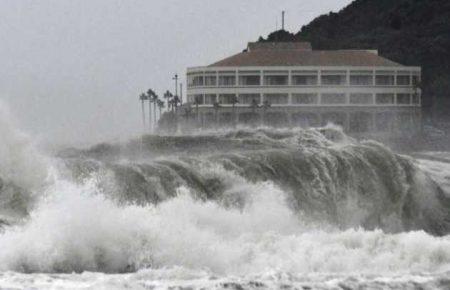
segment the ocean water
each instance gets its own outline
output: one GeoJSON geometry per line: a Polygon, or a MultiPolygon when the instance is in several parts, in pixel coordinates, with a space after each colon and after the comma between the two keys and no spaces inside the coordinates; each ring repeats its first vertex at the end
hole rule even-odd
{"type": "Polygon", "coordinates": [[[147,136],[119,144],[100,144],[87,149],[65,148],[53,154],[45,154],[36,149],[31,140],[14,126],[5,112],[0,112],[0,253],[0,289],[450,289],[450,154],[443,152],[423,152],[410,156],[398,155],[382,144],[372,141],[357,141],[347,136],[338,128],[332,126],[316,129],[243,129],[170,136],[147,136]]]}

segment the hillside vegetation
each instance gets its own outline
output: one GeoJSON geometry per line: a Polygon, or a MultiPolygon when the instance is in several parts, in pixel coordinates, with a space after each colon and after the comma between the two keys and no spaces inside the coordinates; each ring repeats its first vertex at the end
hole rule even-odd
{"type": "Polygon", "coordinates": [[[265,39],[261,37],[259,41],[310,41],[314,49],[370,49],[374,48],[379,50],[380,55],[405,65],[412,65],[421,66],[423,70],[423,78],[422,82],[424,110],[427,116],[433,116],[435,120],[445,118],[450,119],[450,0],[357,0],[337,13],[330,13],[317,18],[296,33],[290,33],[286,31],[277,31],[272,33],[265,39]]]}

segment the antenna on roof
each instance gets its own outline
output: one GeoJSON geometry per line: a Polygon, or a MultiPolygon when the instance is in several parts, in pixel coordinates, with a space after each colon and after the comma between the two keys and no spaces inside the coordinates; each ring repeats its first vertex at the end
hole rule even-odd
{"type": "Polygon", "coordinates": [[[285,26],[285,11],[282,11],[282,29],[284,32],[285,26]]]}

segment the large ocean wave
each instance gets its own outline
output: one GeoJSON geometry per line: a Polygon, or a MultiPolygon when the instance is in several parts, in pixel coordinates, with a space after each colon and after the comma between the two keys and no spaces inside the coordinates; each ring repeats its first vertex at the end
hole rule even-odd
{"type": "MultiPolygon", "coordinates": [[[[42,155],[24,135],[18,132],[7,118],[1,117],[0,129],[4,137],[0,142],[0,272],[41,273],[101,272],[108,273],[134,273],[139,276],[166,270],[176,274],[179,268],[214,277],[261,277],[269,273],[305,277],[309,275],[374,275],[378,276],[427,275],[444,275],[450,272],[450,198],[446,187],[412,158],[396,154],[383,145],[374,141],[357,141],[345,135],[339,128],[331,126],[317,129],[242,129],[218,132],[205,132],[187,136],[146,136],[121,144],[102,144],[86,149],[63,149],[55,156],[42,155]]],[[[14,279],[23,274],[1,274],[0,281],[14,279]]]]}

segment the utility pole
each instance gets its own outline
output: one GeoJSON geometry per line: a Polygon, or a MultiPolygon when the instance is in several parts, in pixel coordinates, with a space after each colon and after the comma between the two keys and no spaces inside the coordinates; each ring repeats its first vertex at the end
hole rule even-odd
{"type": "Polygon", "coordinates": [[[180,83],[180,105],[182,105],[183,101],[183,85],[184,84],[180,83]]]}
{"type": "Polygon", "coordinates": [[[285,11],[282,11],[282,29],[284,32],[285,28],[285,11]]]}
{"type": "Polygon", "coordinates": [[[175,80],[175,96],[178,96],[178,74],[174,74],[176,75],[173,77],[173,80],[175,80]]]}

